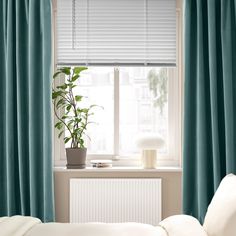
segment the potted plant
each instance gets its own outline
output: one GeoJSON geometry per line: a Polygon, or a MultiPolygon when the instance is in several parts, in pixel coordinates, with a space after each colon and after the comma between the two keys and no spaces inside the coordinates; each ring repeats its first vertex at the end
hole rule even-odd
{"type": "Polygon", "coordinates": [[[83,107],[79,106],[83,98],[83,96],[76,94],[74,88],[76,88],[80,77],[81,72],[87,69],[86,67],[65,67],[57,69],[53,76],[54,82],[52,90],[52,97],[55,115],[58,120],[54,127],[60,131],[58,136],[59,138],[63,135],[65,130],[69,132],[66,134],[65,132],[64,143],[72,142],[70,148],[66,148],[67,168],[77,168],[81,169],[86,167],[86,154],[87,150],[85,146],[84,137],[86,134],[87,127],[89,123],[89,117],[93,115],[91,109],[97,105],[92,105],[88,107],[83,107]],[[65,78],[65,82],[57,86],[55,84],[55,80],[63,75],[65,78]],[[61,109],[62,110],[62,114],[58,111],[61,109]]]}

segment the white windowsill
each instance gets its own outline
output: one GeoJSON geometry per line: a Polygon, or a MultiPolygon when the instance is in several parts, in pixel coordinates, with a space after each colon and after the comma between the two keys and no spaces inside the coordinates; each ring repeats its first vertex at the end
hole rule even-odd
{"type": "Polygon", "coordinates": [[[88,167],[85,169],[68,169],[65,167],[54,167],[54,171],[59,172],[182,172],[182,168],[178,167],[159,167],[155,169],[144,169],[140,167],[121,167],[103,168],[96,168],[88,167]]]}

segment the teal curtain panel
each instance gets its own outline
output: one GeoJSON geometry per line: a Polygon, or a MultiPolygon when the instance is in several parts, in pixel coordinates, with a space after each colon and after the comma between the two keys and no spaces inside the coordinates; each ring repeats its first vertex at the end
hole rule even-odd
{"type": "Polygon", "coordinates": [[[222,178],[228,173],[236,173],[236,0],[185,0],[184,7],[185,42],[184,43],[185,57],[184,112],[184,130],[183,153],[183,209],[184,213],[192,215],[203,221],[209,203],[222,178]]]}
{"type": "Polygon", "coordinates": [[[1,0],[0,3],[0,117],[0,216],[9,216],[17,214],[38,217],[45,222],[54,220],[52,154],[51,127],[51,62],[52,58],[51,31],[51,4],[50,0],[1,0]]]}

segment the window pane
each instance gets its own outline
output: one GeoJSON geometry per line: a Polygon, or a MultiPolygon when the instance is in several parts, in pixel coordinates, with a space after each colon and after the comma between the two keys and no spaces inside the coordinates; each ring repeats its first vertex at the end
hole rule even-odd
{"type": "MultiPolygon", "coordinates": [[[[75,88],[75,93],[84,96],[83,100],[80,105],[82,107],[88,107],[93,104],[98,105],[103,107],[97,107],[93,108],[94,115],[90,117],[90,122],[95,122],[88,125],[87,135],[91,138],[85,138],[87,148],[89,154],[113,154],[113,145],[114,127],[113,123],[114,119],[114,97],[113,92],[114,76],[114,72],[113,68],[109,67],[89,67],[88,70],[83,71],[79,80],[78,87],[75,88]]],[[[66,145],[70,147],[70,144],[66,145]]]]}
{"type": "MultiPolygon", "coordinates": [[[[136,143],[137,136],[141,135],[143,133],[152,133],[158,134],[163,137],[167,143],[168,137],[168,88],[168,69],[164,68],[133,67],[132,67],[120,68],[120,155],[134,155],[139,153],[136,143]]],[[[166,146],[161,150],[162,154],[167,152],[166,146]]]]}

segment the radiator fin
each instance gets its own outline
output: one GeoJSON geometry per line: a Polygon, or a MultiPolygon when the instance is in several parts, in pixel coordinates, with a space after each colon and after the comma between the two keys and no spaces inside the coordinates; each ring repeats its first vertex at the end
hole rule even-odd
{"type": "Polygon", "coordinates": [[[73,223],[96,222],[116,223],[125,222],[136,222],[157,225],[161,220],[161,179],[152,179],[148,178],[136,179],[127,179],[115,178],[111,179],[103,178],[98,178],[94,179],[90,178],[83,178],[81,179],[70,179],[70,222],[73,223]]]}

